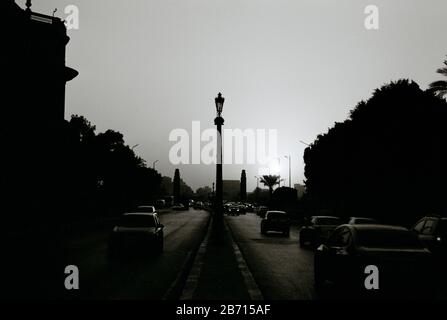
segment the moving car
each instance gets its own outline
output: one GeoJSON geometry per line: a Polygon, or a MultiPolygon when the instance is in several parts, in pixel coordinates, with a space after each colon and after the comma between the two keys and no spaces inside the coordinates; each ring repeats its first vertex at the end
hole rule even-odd
{"type": "Polygon", "coordinates": [[[378,224],[378,221],[372,218],[360,217],[350,217],[349,220],[348,224],[354,225],[361,224],[378,224]]]}
{"type": "Polygon", "coordinates": [[[253,212],[254,210],[254,209],[253,205],[249,203],[245,203],[244,206],[245,204],[245,208],[247,212],[253,212]]]}
{"type": "Polygon", "coordinates": [[[272,231],[282,232],[287,238],[290,234],[290,220],[287,215],[285,211],[267,211],[265,217],[261,221],[261,234],[265,235],[267,232],[272,231]]]}
{"type": "Polygon", "coordinates": [[[227,213],[228,215],[232,215],[234,216],[242,214],[245,214],[245,209],[238,205],[233,205],[229,207],[228,206],[227,213]]]}
{"type": "Polygon", "coordinates": [[[195,202],[194,201],[193,207],[195,210],[199,210],[204,208],[204,206],[203,202],[199,201],[195,202]]]}
{"type": "Polygon", "coordinates": [[[150,254],[155,253],[161,253],[163,250],[164,235],[163,234],[164,225],[160,223],[157,213],[151,213],[133,212],[124,214],[118,223],[114,228],[110,237],[108,249],[109,251],[109,256],[113,257],[124,252],[141,251],[145,251],[150,254]]]}
{"type": "Polygon", "coordinates": [[[339,289],[338,293],[373,293],[380,294],[391,292],[402,291],[404,294],[419,290],[424,294],[428,293],[422,289],[432,284],[430,278],[432,265],[431,254],[421,243],[415,234],[402,227],[382,225],[346,225],[338,227],[332,234],[326,244],[322,244],[317,250],[314,259],[314,273],[316,289],[321,291],[328,283],[339,289]],[[366,290],[365,279],[368,274],[365,270],[367,266],[377,266],[379,290],[366,290]]]}
{"type": "Polygon", "coordinates": [[[341,224],[341,219],[337,217],[331,216],[312,216],[309,224],[303,226],[300,230],[300,236],[299,242],[301,247],[303,247],[307,244],[309,244],[316,247],[327,239],[335,228],[341,224]]]}
{"type": "Polygon", "coordinates": [[[447,257],[447,218],[438,216],[426,216],[420,220],[412,227],[412,231],[417,235],[420,240],[430,251],[438,256],[442,256],[447,257]]]}

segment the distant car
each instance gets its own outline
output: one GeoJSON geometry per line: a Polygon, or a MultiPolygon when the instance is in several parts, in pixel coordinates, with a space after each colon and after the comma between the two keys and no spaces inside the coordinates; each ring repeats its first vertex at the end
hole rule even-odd
{"type": "Polygon", "coordinates": [[[410,291],[415,288],[425,294],[423,289],[432,284],[430,278],[432,265],[431,254],[421,243],[415,235],[405,228],[401,227],[382,225],[346,225],[338,226],[332,234],[326,244],[322,244],[317,250],[314,259],[314,269],[315,285],[317,290],[324,289],[327,284],[331,284],[341,292],[348,293],[374,292],[365,289],[366,266],[377,266],[379,278],[379,293],[392,292],[396,290],[410,291]]]}
{"type": "Polygon", "coordinates": [[[411,230],[415,233],[424,245],[432,252],[437,256],[441,256],[447,259],[447,218],[438,216],[426,216],[420,220],[413,226],[411,230]]]}
{"type": "Polygon", "coordinates": [[[309,224],[305,225],[300,229],[299,241],[301,248],[308,244],[315,247],[319,245],[327,239],[335,228],[341,224],[341,219],[337,217],[331,216],[312,216],[309,224]]]}
{"type": "Polygon", "coordinates": [[[241,214],[245,215],[247,211],[246,206],[242,204],[240,205],[238,205],[239,210],[239,214],[241,214]]]}
{"type": "Polygon", "coordinates": [[[240,206],[236,205],[234,205],[230,206],[227,210],[227,213],[228,215],[237,216],[241,214],[242,214],[242,208],[240,206]]]}
{"type": "Polygon", "coordinates": [[[362,217],[351,217],[349,220],[348,224],[354,225],[363,224],[378,224],[378,221],[374,219],[370,218],[362,217]]]}
{"type": "Polygon", "coordinates": [[[134,212],[149,213],[154,213],[156,212],[156,208],[153,206],[138,206],[134,211],[134,212]]]}
{"type": "Polygon", "coordinates": [[[203,202],[199,201],[198,201],[193,204],[193,208],[197,210],[203,209],[204,205],[203,202]]]}
{"type": "Polygon", "coordinates": [[[248,203],[247,203],[244,205],[247,212],[253,212],[254,209],[252,204],[248,203]]]}
{"type": "Polygon", "coordinates": [[[117,225],[115,226],[109,239],[109,243],[108,248],[109,256],[113,257],[124,252],[129,252],[137,250],[147,251],[147,253],[161,253],[163,250],[164,235],[163,234],[164,225],[160,223],[157,213],[151,213],[134,212],[124,214],[120,219],[117,225]]]}
{"type": "Polygon", "coordinates": [[[186,210],[186,208],[183,204],[179,203],[181,204],[175,204],[172,208],[173,210],[180,211],[186,210]]]}
{"type": "Polygon", "coordinates": [[[258,209],[257,215],[261,217],[262,218],[264,218],[266,213],[267,213],[268,209],[268,207],[264,206],[260,206],[258,209]]]}
{"type": "Polygon", "coordinates": [[[285,211],[267,211],[266,215],[261,221],[261,234],[265,235],[270,231],[282,232],[287,238],[290,234],[290,220],[287,215],[285,211]]]}

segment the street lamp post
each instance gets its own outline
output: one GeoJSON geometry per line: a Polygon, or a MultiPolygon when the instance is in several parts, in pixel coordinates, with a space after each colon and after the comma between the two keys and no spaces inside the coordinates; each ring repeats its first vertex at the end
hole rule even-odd
{"type": "Polygon", "coordinates": [[[287,156],[283,156],[288,159],[289,163],[289,188],[291,188],[291,156],[289,155],[287,156]]]}
{"type": "Polygon", "coordinates": [[[223,219],[223,186],[222,163],[222,125],[224,124],[224,120],[221,116],[225,99],[219,91],[217,98],[216,96],[215,100],[215,104],[217,113],[217,117],[214,119],[214,123],[217,127],[217,144],[216,179],[216,187],[215,210],[217,222],[221,222],[223,219]]]}

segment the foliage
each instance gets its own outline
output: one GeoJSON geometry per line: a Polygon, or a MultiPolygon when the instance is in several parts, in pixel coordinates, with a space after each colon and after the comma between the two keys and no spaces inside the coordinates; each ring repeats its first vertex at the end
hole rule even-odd
{"type": "MultiPolygon", "coordinates": [[[[447,94],[447,80],[439,80],[432,82],[429,86],[429,91],[433,92],[435,94],[440,97],[446,96],[447,94]]],[[[437,69],[437,73],[447,77],[447,60],[445,60],[444,63],[444,67],[437,69]]]]}
{"type": "Polygon", "coordinates": [[[374,216],[384,221],[402,221],[413,222],[418,217],[429,213],[446,211],[445,193],[446,195],[447,162],[446,146],[447,140],[447,105],[446,101],[420,89],[416,83],[405,80],[400,80],[377,89],[369,100],[360,102],[351,113],[349,118],[341,123],[336,123],[327,133],[319,135],[315,141],[306,149],[304,154],[306,185],[308,196],[320,209],[330,209],[341,216],[364,215],[374,216]]]}

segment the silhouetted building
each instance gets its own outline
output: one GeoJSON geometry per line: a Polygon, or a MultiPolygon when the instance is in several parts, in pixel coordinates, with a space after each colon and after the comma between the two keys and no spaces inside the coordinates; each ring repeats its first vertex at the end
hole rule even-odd
{"type": "Polygon", "coordinates": [[[36,219],[42,217],[34,211],[40,207],[44,213],[50,211],[50,206],[57,207],[57,202],[64,194],[63,183],[67,168],[67,134],[65,116],[65,84],[79,74],[65,65],[65,51],[69,38],[63,21],[56,17],[31,12],[31,1],[26,1],[27,9],[22,9],[12,0],[1,0],[0,5],[0,32],[2,44],[1,57],[2,69],[2,115],[3,121],[0,127],[0,136],[4,151],[0,161],[1,173],[1,188],[5,190],[3,206],[16,208],[20,203],[36,219]]]}
{"type": "Polygon", "coordinates": [[[65,65],[65,48],[70,39],[67,35],[66,28],[63,21],[59,18],[32,12],[30,8],[31,3],[27,0],[28,9],[22,10],[13,0],[2,0],[0,6],[2,30],[2,53],[4,65],[2,72],[3,83],[6,87],[4,99],[9,103],[5,109],[7,119],[16,127],[18,122],[28,125],[39,124],[51,125],[64,119],[65,103],[65,90],[66,82],[76,77],[78,73],[65,65]]]}

